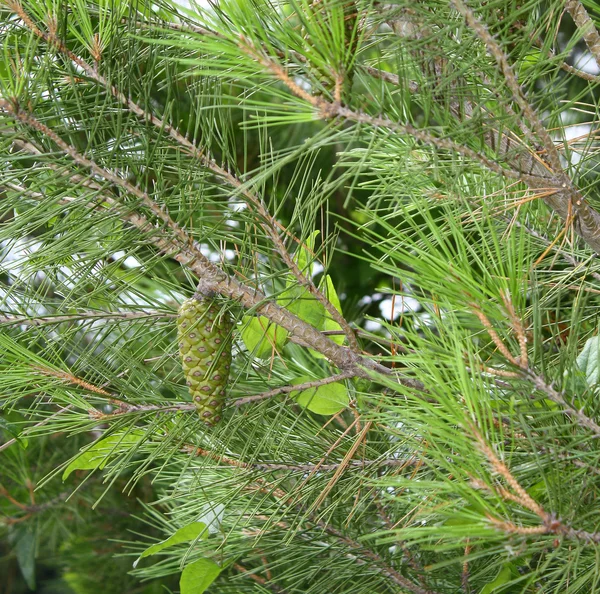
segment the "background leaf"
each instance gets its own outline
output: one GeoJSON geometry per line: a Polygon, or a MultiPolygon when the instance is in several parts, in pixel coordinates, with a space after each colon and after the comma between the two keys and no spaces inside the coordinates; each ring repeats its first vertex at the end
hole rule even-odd
{"type": "Polygon", "coordinates": [[[218,576],[222,570],[220,566],[208,559],[200,559],[184,567],[180,581],[181,594],[201,594],[206,591],[218,576]]]}

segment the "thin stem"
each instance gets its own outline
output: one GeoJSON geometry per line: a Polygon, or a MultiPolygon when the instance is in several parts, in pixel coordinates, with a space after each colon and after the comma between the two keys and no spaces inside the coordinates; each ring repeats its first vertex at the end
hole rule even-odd
{"type": "Polygon", "coordinates": [[[0,100],[0,108],[20,121],[45,135],[77,163],[136,197],[158,218],[171,233],[167,235],[163,229],[159,229],[142,215],[132,211],[111,198],[109,203],[122,217],[145,233],[154,244],[162,253],[175,259],[181,264],[190,268],[203,282],[211,290],[238,302],[247,309],[252,309],[288,330],[290,340],[319,351],[340,368],[348,371],[352,369],[357,376],[368,377],[362,367],[389,374],[389,369],[334,342],[316,329],[270,299],[258,290],[247,286],[225,273],[202,254],[200,247],[169,215],[144,192],[121,177],[99,166],[95,162],[80,154],[75,148],[64,141],[52,130],[40,122],[32,115],[6,100],[0,100]]]}
{"type": "MultiPolygon", "coordinates": [[[[327,534],[331,535],[339,541],[355,551],[356,555],[350,554],[360,565],[370,564],[386,577],[396,584],[415,594],[435,594],[434,592],[411,582],[392,567],[379,555],[335,528],[331,524],[315,519],[313,514],[307,512],[303,506],[293,503],[293,498],[280,488],[261,481],[262,485],[260,489],[264,492],[266,487],[272,486],[270,494],[279,500],[282,505],[305,514],[306,520],[327,534]]],[[[248,468],[247,464],[192,446],[188,446],[190,450],[222,462],[230,466],[248,468]]],[[[278,521],[278,525],[286,524],[278,521]]]]}
{"type": "Polygon", "coordinates": [[[14,325],[41,326],[47,324],[59,324],[63,323],[90,320],[112,320],[121,321],[134,320],[148,318],[174,318],[178,315],[161,312],[106,312],[86,311],[74,314],[64,315],[53,315],[32,317],[6,313],[0,315],[0,325],[14,325]]]}
{"type": "Polygon", "coordinates": [[[567,0],[565,7],[571,16],[575,24],[582,34],[586,44],[596,63],[600,68],[600,36],[589,14],[583,5],[579,0],[567,0]]]}
{"type": "Polygon", "coordinates": [[[492,448],[484,439],[480,432],[474,425],[470,425],[470,429],[474,436],[480,449],[485,455],[494,471],[504,479],[512,491],[499,486],[492,486],[476,479],[471,483],[475,488],[489,491],[506,501],[511,501],[527,509],[539,517],[542,524],[538,526],[522,527],[509,521],[501,520],[489,514],[488,519],[497,527],[505,532],[519,534],[525,536],[544,534],[552,534],[564,536],[576,540],[595,543],[600,543],[600,532],[592,532],[576,529],[558,518],[554,513],[548,512],[530,496],[513,475],[507,465],[501,461],[492,448]]]}
{"type": "MultiPolygon", "coordinates": [[[[22,432],[20,437],[26,437],[29,432],[40,427],[44,426],[52,420],[71,409],[74,405],[69,405],[65,407],[60,409],[48,417],[37,423],[27,428],[22,432]]],[[[18,438],[11,438],[11,439],[0,445],[0,452],[9,447],[18,441],[18,438]]]]}
{"type": "Polygon", "coordinates": [[[354,376],[354,372],[345,372],[322,379],[310,381],[295,385],[282,386],[259,394],[245,397],[238,399],[233,402],[233,406],[238,407],[251,403],[271,398],[278,395],[290,393],[296,391],[301,391],[322,386],[336,382],[342,381],[350,378],[354,376]]]}
{"type": "Polygon", "coordinates": [[[592,419],[586,415],[582,409],[576,409],[568,403],[565,393],[556,389],[553,385],[548,383],[539,375],[530,369],[524,371],[524,376],[532,382],[536,389],[543,393],[553,402],[559,405],[565,413],[569,415],[571,418],[576,419],[579,424],[591,430],[595,435],[595,437],[600,437],[600,426],[592,419]]]}
{"type": "MultiPolygon", "coordinates": [[[[13,1],[10,6],[32,32],[50,45],[54,45],[58,50],[79,67],[92,79],[104,87],[120,102],[143,121],[149,122],[159,130],[164,131],[192,156],[200,161],[202,165],[238,191],[256,211],[260,216],[259,223],[272,241],[284,262],[294,276],[325,308],[330,315],[345,331],[351,349],[358,352],[359,346],[351,327],[335,307],[316,286],[310,277],[302,272],[288,251],[278,232],[278,228],[289,234],[287,230],[270,214],[260,197],[247,190],[248,183],[244,184],[228,170],[218,165],[214,158],[198,147],[176,128],[147,111],[112,85],[92,66],[68,49],[62,40],[51,33],[41,31],[27,14],[19,2],[13,1]]],[[[201,28],[201,32],[205,35],[209,33],[207,29],[201,28]]]]}
{"type": "Polygon", "coordinates": [[[549,164],[553,170],[553,176],[542,182],[534,176],[523,177],[531,188],[541,189],[540,182],[546,187],[550,184],[556,188],[557,192],[544,198],[545,202],[558,212],[568,224],[572,216],[576,217],[575,229],[596,252],[600,254],[600,214],[586,201],[562,168],[560,155],[549,133],[544,126],[541,120],[525,96],[507,56],[483,23],[475,15],[473,11],[461,0],[452,0],[453,5],[464,18],[466,23],[481,40],[495,60],[514,99],[544,147],[549,164]]]}

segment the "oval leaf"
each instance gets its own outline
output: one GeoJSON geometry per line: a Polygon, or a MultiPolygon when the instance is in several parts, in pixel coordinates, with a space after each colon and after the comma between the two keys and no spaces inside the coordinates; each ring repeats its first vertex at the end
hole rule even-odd
{"type": "MultiPolygon", "coordinates": [[[[299,405],[315,413],[323,415],[332,415],[339,412],[348,406],[349,401],[349,397],[347,389],[343,383],[337,382],[313,388],[310,388],[306,390],[291,392],[290,396],[294,398],[299,405]]],[[[292,382],[295,384],[303,383],[314,379],[307,376],[303,376],[292,382]]]]}
{"type": "Polygon", "coordinates": [[[242,339],[248,350],[255,356],[261,358],[267,358],[271,356],[274,350],[277,351],[281,349],[287,340],[288,332],[279,325],[271,323],[266,317],[262,316],[258,317],[244,316],[242,321],[244,326],[241,332],[242,339]]]}
{"type": "Polygon", "coordinates": [[[493,592],[497,592],[499,588],[501,588],[510,581],[512,577],[511,564],[504,564],[501,568],[495,579],[483,587],[480,594],[492,594],[493,592]]]}
{"type": "MultiPolygon", "coordinates": [[[[326,274],[324,281],[324,294],[330,302],[340,314],[342,313],[340,301],[330,276],[326,274]]],[[[341,331],[342,327],[333,319],[329,311],[325,310],[325,317],[322,330],[327,331],[341,331]]],[[[341,334],[337,335],[332,335],[328,336],[332,341],[339,345],[343,344],[345,340],[345,335],[341,334]]],[[[318,358],[325,358],[325,356],[318,352],[311,349],[311,353],[318,358]]]]}
{"type": "Polygon", "coordinates": [[[141,554],[140,559],[148,556],[153,555],[166,548],[174,545],[195,540],[200,537],[203,541],[208,538],[208,532],[206,524],[203,522],[193,522],[179,529],[171,536],[165,540],[162,541],[151,546],[141,554]]]}
{"type": "Polygon", "coordinates": [[[103,469],[113,455],[128,449],[143,439],[144,435],[143,431],[136,430],[126,434],[120,432],[103,439],[98,440],[90,447],[74,459],[67,467],[63,473],[62,477],[63,481],[75,470],[90,469],[103,469]]]}
{"type": "Polygon", "coordinates": [[[600,343],[600,338],[596,336],[587,340],[581,352],[577,358],[577,365],[585,374],[588,385],[593,386],[599,383],[600,357],[600,353],[599,349],[600,343]]]}
{"type": "Polygon", "coordinates": [[[37,544],[37,540],[35,534],[29,530],[26,530],[21,533],[15,545],[15,552],[19,568],[30,590],[36,590],[36,571],[35,573],[36,563],[35,555],[37,544]]]}
{"type": "Polygon", "coordinates": [[[294,256],[300,270],[309,277],[312,276],[313,270],[314,247],[316,239],[321,232],[317,230],[312,232],[304,244],[301,244],[294,256]]]}
{"type": "Polygon", "coordinates": [[[181,594],[202,594],[211,585],[221,572],[221,567],[209,559],[202,558],[185,567],[180,578],[180,590],[181,594]]]}
{"type": "Polygon", "coordinates": [[[288,310],[292,313],[318,330],[322,330],[326,317],[326,311],[324,307],[315,297],[311,295],[307,289],[290,283],[286,289],[281,293],[277,299],[277,303],[288,310]]]}

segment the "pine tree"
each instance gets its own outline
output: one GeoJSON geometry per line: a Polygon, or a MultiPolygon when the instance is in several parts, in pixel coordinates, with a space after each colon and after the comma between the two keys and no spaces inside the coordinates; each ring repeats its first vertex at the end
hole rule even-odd
{"type": "Polygon", "coordinates": [[[224,0],[185,7],[169,2],[2,0],[0,76],[0,494],[3,591],[12,594],[43,583],[43,591],[229,593],[387,593],[598,592],[600,437],[598,312],[600,231],[596,144],[600,72],[600,11],[592,0],[498,1],[224,0]]]}

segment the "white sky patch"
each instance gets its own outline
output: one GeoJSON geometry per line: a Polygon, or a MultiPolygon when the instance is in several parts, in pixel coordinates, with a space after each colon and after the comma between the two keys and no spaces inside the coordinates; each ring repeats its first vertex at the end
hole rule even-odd
{"type": "Polygon", "coordinates": [[[415,327],[418,328],[422,326],[432,326],[433,324],[433,319],[431,315],[427,313],[421,313],[415,320],[415,327]]]}
{"type": "Polygon", "coordinates": [[[576,146],[585,146],[584,143],[586,142],[585,137],[591,133],[592,129],[591,124],[577,124],[579,125],[564,126],[564,134],[567,141],[578,138],[581,138],[580,144],[576,142],[570,145],[570,150],[569,154],[570,158],[570,163],[574,165],[580,162],[584,152],[576,150],[576,146]]]}
{"type": "Polygon", "coordinates": [[[20,239],[14,242],[4,241],[0,241],[0,261],[1,267],[9,276],[9,285],[17,281],[26,282],[30,281],[37,282],[41,282],[46,278],[46,274],[40,270],[34,272],[31,268],[29,260],[29,256],[39,250],[42,246],[42,242],[30,239],[20,239]]]}
{"type": "Polygon", "coordinates": [[[373,302],[373,300],[378,299],[382,297],[382,293],[372,293],[374,294],[364,296],[358,301],[358,305],[361,306],[367,305],[373,302]]]}
{"type": "Polygon", "coordinates": [[[584,72],[589,74],[596,75],[600,73],[600,67],[599,67],[591,53],[587,52],[581,52],[575,56],[574,61],[574,67],[584,72]]]}
{"type": "Polygon", "coordinates": [[[236,252],[231,249],[227,249],[223,252],[218,252],[205,245],[201,245],[201,253],[208,258],[210,262],[217,263],[221,262],[223,258],[229,261],[233,260],[236,256],[236,252]]]}
{"type": "Polygon", "coordinates": [[[418,300],[412,297],[400,296],[396,295],[395,300],[389,297],[381,302],[379,307],[383,318],[387,320],[392,319],[392,312],[395,320],[403,313],[410,311],[415,312],[420,310],[421,306],[418,300]]]}
{"type": "Polygon", "coordinates": [[[236,196],[231,196],[228,200],[229,207],[232,211],[237,212],[244,210],[248,207],[247,203],[243,201],[243,200],[236,196]]]}
{"type": "Polygon", "coordinates": [[[381,323],[374,320],[366,320],[364,325],[365,329],[366,330],[370,332],[376,332],[381,330],[382,329],[382,325],[381,323]]]}
{"type": "Polygon", "coordinates": [[[296,84],[302,89],[310,93],[312,90],[312,86],[306,78],[296,76],[294,79],[295,84],[296,84]]]}
{"type": "Polygon", "coordinates": [[[123,265],[128,268],[137,268],[142,266],[142,264],[136,258],[132,256],[129,256],[124,259],[123,265]]]}

